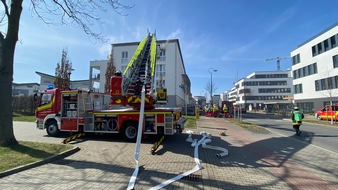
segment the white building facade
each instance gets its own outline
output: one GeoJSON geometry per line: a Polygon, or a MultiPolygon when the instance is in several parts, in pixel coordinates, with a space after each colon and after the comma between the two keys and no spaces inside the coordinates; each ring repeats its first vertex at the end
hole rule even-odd
{"type": "MultiPolygon", "coordinates": [[[[157,40],[158,47],[155,76],[155,88],[160,85],[161,81],[163,86],[167,89],[168,99],[167,107],[180,107],[189,106],[187,107],[195,106],[195,102],[191,95],[190,87],[191,87],[190,79],[186,73],[180,46],[178,39],[171,40],[157,40]]],[[[111,54],[113,58],[113,62],[117,70],[119,70],[123,73],[138,46],[139,42],[133,42],[129,43],[120,43],[112,44],[112,49],[111,54]]],[[[104,92],[105,76],[108,60],[103,60],[99,61],[90,61],[90,83],[92,88],[96,88],[100,92],[104,92]]]]}
{"type": "Polygon", "coordinates": [[[298,46],[298,48],[291,52],[292,64],[294,98],[295,104],[306,113],[313,113],[325,105],[333,103],[338,103],[338,50],[337,46],[338,38],[338,23],[322,32],[313,38],[298,46]]]}
{"type": "Polygon", "coordinates": [[[260,110],[264,109],[268,113],[282,113],[287,111],[288,107],[292,107],[292,101],[293,95],[291,69],[286,71],[269,71],[255,72],[237,81],[229,94],[229,101],[233,103],[236,107],[240,107],[245,110],[250,111],[255,109],[260,110]]]}

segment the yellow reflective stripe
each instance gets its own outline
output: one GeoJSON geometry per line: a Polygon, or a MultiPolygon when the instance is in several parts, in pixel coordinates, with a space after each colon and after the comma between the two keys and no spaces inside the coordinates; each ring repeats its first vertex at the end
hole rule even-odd
{"type": "Polygon", "coordinates": [[[136,98],[134,101],[134,103],[136,103],[141,102],[141,98],[136,98]]]}
{"type": "Polygon", "coordinates": [[[128,98],[128,103],[132,101],[133,97],[132,96],[128,98]]]}
{"type": "Polygon", "coordinates": [[[140,43],[137,48],[133,56],[129,62],[124,72],[123,71],[123,75],[125,75],[130,67],[133,65],[135,60],[136,60],[143,49],[145,45],[148,38],[148,34],[140,43]]]}
{"type": "Polygon", "coordinates": [[[53,105],[55,101],[55,94],[51,102],[47,104],[37,108],[38,111],[44,111],[42,110],[50,109],[53,105]]]}
{"type": "Polygon", "coordinates": [[[65,91],[67,92],[62,92],[62,94],[77,94],[79,92],[75,91],[65,91]]]}
{"type": "Polygon", "coordinates": [[[150,54],[151,52],[151,59],[150,57],[151,63],[151,76],[154,76],[155,72],[156,60],[157,46],[156,39],[155,35],[153,35],[151,43],[151,49],[150,54]]]}
{"type": "MultiPolygon", "coordinates": [[[[112,115],[127,114],[132,114],[139,115],[139,112],[117,112],[113,111],[115,112],[93,112],[94,117],[96,115],[112,115]]],[[[144,112],[144,114],[172,114],[172,112],[144,112]]]]}

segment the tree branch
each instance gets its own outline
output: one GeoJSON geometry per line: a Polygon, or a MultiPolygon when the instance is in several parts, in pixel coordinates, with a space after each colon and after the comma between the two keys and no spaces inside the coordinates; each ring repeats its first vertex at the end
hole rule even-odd
{"type": "Polygon", "coordinates": [[[1,0],[1,1],[3,4],[5,9],[5,13],[7,16],[8,18],[10,16],[9,11],[9,9],[7,5],[6,0],[1,0]]]}
{"type": "MultiPolygon", "coordinates": [[[[65,25],[69,25],[76,24],[80,28],[88,35],[92,37],[97,40],[106,41],[100,32],[93,31],[93,27],[96,21],[100,25],[104,24],[99,15],[94,13],[98,10],[103,12],[107,12],[109,7],[113,9],[116,13],[123,16],[128,14],[123,14],[122,9],[130,9],[134,7],[134,5],[130,6],[121,4],[118,0],[99,0],[95,1],[63,0],[55,0],[49,1],[52,3],[46,3],[46,0],[31,0],[32,9],[37,16],[45,23],[49,25],[58,23],[54,18],[48,17],[51,15],[55,15],[60,17],[60,24],[65,25]]],[[[0,1],[6,1],[2,0],[0,1]]]]}

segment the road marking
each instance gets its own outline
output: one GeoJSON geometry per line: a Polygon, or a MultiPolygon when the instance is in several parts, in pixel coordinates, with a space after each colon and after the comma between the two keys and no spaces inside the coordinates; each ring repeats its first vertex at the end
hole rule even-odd
{"type": "Polygon", "coordinates": [[[273,131],[268,128],[265,128],[268,130],[273,133],[277,134],[284,137],[287,137],[295,141],[297,141],[303,143],[303,144],[313,146],[318,148],[329,152],[334,154],[338,155],[338,153],[335,152],[324,148],[318,146],[313,144],[307,143],[297,139],[290,137],[292,136],[287,136],[283,134],[279,133],[275,131],[273,131]]]}

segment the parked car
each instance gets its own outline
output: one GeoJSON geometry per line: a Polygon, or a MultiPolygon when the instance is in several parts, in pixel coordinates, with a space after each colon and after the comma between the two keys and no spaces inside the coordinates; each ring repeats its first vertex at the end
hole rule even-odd
{"type": "Polygon", "coordinates": [[[333,120],[337,120],[338,118],[338,104],[335,104],[331,105],[325,106],[319,110],[315,113],[315,116],[318,120],[329,119],[333,118],[333,120]]]}

